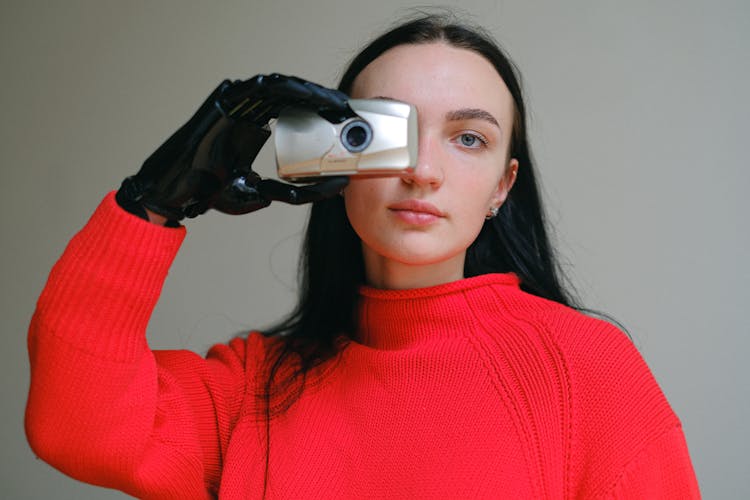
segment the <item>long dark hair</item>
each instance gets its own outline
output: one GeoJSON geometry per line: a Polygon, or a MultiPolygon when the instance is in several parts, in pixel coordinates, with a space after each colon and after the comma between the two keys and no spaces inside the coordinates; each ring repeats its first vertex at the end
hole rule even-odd
{"type": "MultiPolygon", "coordinates": [[[[562,275],[546,231],[545,220],[526,132],[526,112],[517,70],[492,37],[480,28],[458,23],[450,15],[423,15],[399,25],[374,40],[353,59],[341,78],[338,88],[348,94],[358,74],[372,61],[391,48],[402,45],[440,42],[477,52],[493,65],[511,93],[516,108],[509,151],[510,157],[518,159],[519,167],[515,183],[497,216],[485,222],[477,238],[467,250],[464,272],[466,277],[489,273],[516,273],[523,289],[533,294],[574,307],[574,300],[563,284],[562,275]]],[[[336,197],[312,205],[300,262],[300,298],[297,306],[288,318],[265,333],[272,335],[282,335],[284,340],[272,357],[263,394],[267,404],[275,376],[282,365],[293,358],[294,369],[290,372],[293,378],[305,375],[310,369],[335,355],[341,337],[352,338],[356,331],[358,290],[364,281],[364,267],[360,240],[349,223],[342,198],[336,197]]]]}

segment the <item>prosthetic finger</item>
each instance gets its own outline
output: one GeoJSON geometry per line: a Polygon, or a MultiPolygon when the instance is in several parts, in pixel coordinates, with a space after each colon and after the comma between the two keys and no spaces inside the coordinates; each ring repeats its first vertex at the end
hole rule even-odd
{"type": "Polygon", "coordinates": [[[229,185],[225,187],[213,201],[212,207],[224,213],[235,215],[239,215],[249,213],[266,207],[271,204],[271,200],[264,198],[257,189],[257,185],[260,179],[259,175],[251,170],[248,174],[235,178],[229,185]]]}
{"type": "Polygon", "coordinates": [[[353,115],[347,104],[348,97],[339,91],[325,88],[308,81],[275,73],[270,75],[258,75],[250,79],[231,83],[223,91],[217,103],[226,116],[239,120],[249,120],[260,126],[266,125],[269,120],[277,117],[282,108],[293,105],[310,108],[318,112],[325,118],[334,122],[340,122],[353,115]]]}
{"type": "Polygon", "coordinates": [[[272,179],[263,179],[259,181],[256,187],[261,196],[269,200],[280,201],[295,205],[309,203],[329,198],[339,194],[344,187],[349,183],[349,177],[338,176],[329,178],[322,182],[315,184],[300,186],[288,184],[272,179]]]}

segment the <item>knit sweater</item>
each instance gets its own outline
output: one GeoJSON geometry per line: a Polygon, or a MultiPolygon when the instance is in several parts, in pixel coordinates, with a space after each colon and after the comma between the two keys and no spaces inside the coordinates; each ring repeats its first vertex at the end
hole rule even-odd
{"type": "Polygon", "coordinates": [[[189,351],[151,351],[145,337],[146,325],[186,230],[157,227],[120,210],[110,193],[52,270],[30,325],[29,346],[32,375],[26,417],[27,438],[38,455],[63,472],[86,482],[119,489],[140,498],[233,499],[262,497],[268,459],[266,498],[697,498],[699,493],[681,426],[640,355],[626,336],[609,324],[522,291],[513,274],[485,275],[423,289],[392,291],[362,287],[359,308],[359,330],[336,357],[310,372],[299,398],[267,424],[262,400],[257,397],[265,357],[276,341],[255,333],[214,346],[204,358],[189,351]]]}

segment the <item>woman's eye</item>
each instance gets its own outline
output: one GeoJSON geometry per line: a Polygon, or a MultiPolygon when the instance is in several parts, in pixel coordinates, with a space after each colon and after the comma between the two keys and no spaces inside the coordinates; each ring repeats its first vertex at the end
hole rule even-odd
{"type": "Polygon", "coordinates": [[[464,133],[459,136],[459,140],[462,146],[470,148],[477,148],[482,146],[480,145],[485,145],[486,141],[474,134],[468,133],[464,133]]]}

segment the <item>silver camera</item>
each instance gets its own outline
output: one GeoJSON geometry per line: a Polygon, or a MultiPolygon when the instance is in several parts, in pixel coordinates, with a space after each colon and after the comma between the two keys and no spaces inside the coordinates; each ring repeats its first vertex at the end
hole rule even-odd
{"type": "Polygon", "coordinates": [[[277,168],[279,177],[294,182],[304,182],[322,176],[345,175],[397,175],[412,170],[416,164],[418,144],[416,108],[400,101],[381,99],[350,99],[347,104],[358,115],[338,124],[331,123],[314,112],[300,108],[287,108],[281,112],[275,124],[274,132],[277,168]]]}

